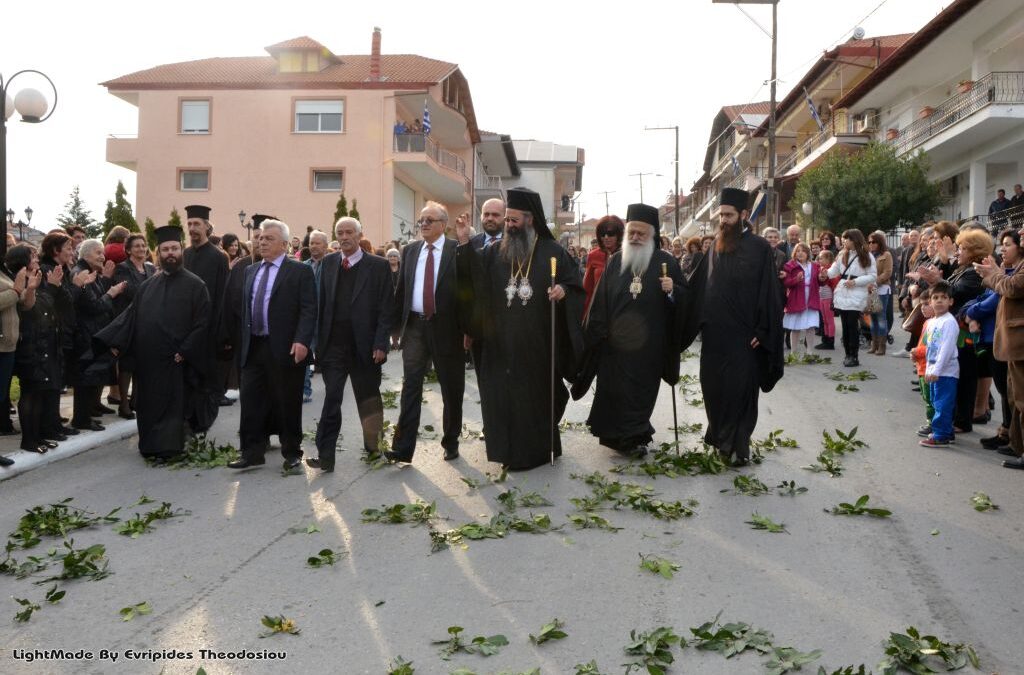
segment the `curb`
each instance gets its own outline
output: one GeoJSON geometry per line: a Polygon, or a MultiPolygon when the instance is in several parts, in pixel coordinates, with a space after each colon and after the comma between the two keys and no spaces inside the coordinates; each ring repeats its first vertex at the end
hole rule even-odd
{"type": "Polygon", "coordinates": [[[15,461],[14,465],[0,469],[0,483],[32,470],[85,452],[110,443],[120,441],[137,435],[137,423],[131,420],[122,420],[109,425],[101,432],[84,432],[61,443],[54,449],[45,454],[41,454],[20,450],[9,457],[15,461]]]}

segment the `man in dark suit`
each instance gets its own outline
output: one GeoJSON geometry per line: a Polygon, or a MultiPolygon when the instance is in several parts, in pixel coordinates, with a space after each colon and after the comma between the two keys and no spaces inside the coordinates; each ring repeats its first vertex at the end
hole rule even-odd
{"type": "Polygon", "coordinates": [[[403,382],[400,414],[388,459],[411,463],[415,449],[421,414],[423,380],[432,362],[437,374],[443,401],[443,434],[441,442],[445,461],[459,457],[459,438],[462,427],[462,409],[465,384],[465,368],[463,358],[465,332],[459,306],[455,260],[457,241],[443,237],[449,216],[444,206],[429,201],[422,211],[418,222],[422,239],[405,246],[401,268],[402,273],[396,293],[396,324],[402,327],[403,382]]]}
{"type": "Polygon", "coordinates": [[[287,256],[290,233],[287,225],[278,220],[265,220],[258,240],[263,262],[246,268],[240,362],[241,368],[241,411],[240,430],[242,458],[227,465],[232,469],[241,469],[264,464],[270,433],[277,431],[281,444],[285,471],[294,468],[301,462],[302,384],[316,325],[316,291],[312,269],[287,256]]]}
{"type": "MultiPolygon", "coordinates": [[[[470,242],[475,250],[480,251],[493,245],[500,243],[504,229],[505,205],[503,199],[493,198],[486,201],[482,206],[480,219],[483,232],[472,237],[470,242]]],[[[470,340],[474,369],[479,380],[483,343],[482,339],[478,338],[474,340],[470,340]]]]}
{"type": "Polygon", "coordinates": [[[364,452],[370,453],[377,450],[383,431],[383,404],[380,392],[381,366],[387,359],[394,288],[391,284],[390,266],[384,258],[365,253],[359,248],[362,226],[355,218],[345,217],[337,222],[334,230],[341,250],[325,257],[322,266],[319,296],[319,322],[317,343],[317,357],[325,387],[325,397],[316,435],[319,457],[307,459],[308,466],[330,472],[334,470],[336,445],[342,421],[341,408],[346,381],[350,378],[363,431],[364,452]]]}

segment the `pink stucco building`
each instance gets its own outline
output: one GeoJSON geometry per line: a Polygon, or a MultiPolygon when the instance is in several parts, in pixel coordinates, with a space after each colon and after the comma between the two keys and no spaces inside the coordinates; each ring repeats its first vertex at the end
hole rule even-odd
{"type": "Polygon", "coordinates": [[[106,160],[137,172],[136,212],[140,222],[150,216],[158,226],[165,223],[172,209],[199,202],[210,206],[217,231],[245,234],[238,212],[274,214],[300,234],[310,225],[329,232],[339,194],[343,190],[350,206],[356,199],[366,238],[377,245],[385,240],[407,238],[420,209],[428,199],[446,204],[452,215],[472,210],[474,146],[480,140],[468,84],[457,65],[415,55],[380,54],[380,30],[375,28],[369,55],[337,55],[307,36],[266,47],[267,56],[213,58],[158,66],[101,83],[108,91],[138,108],[138,137],[109,137],[106,160]],[[411,131],[418,120],[421,124],[427,108],[431,127],[429,135],[411,131]],[[408,124],[411,133],[396,135],[396,123],[408,124]]]}

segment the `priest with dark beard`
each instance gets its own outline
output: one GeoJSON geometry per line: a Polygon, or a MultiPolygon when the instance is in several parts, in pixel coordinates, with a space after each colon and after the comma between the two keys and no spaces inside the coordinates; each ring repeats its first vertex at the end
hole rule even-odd
{"type": "Polygon", "coordinates": [[[200,389],[206,374],[203,369],[209,366],[207,330],[211,305],[207,288],[202,279],[183,268],[182,229],[174,225],[156,229],[160,271],[139,286],[132,303],[118,318],[94,336],[94,341],[118,355],[127,354],[135,357],[135,394],[140,453],[145,457],[159,461],[173,459],[183,452],[186,433],[186,420],[194,417],[193,410],[201,396],[200,389]]]}
{"type": "Polygon", "coordinates": [[[743,190],[726,188],[722,191],[719,210],[720,227],[712,248],[699,264],[690,280],[692,302],[681,348],[689,347],[699,331],[702,335],[700,369],[700,378],[708,424],[704,442],[717,449],[723,459],[739,466],[749,463],[751,436],[757,423],[759,391],[770,392],[783,374],[782,304],[777,289],[777,272],[771,247],[765,239],[755,234],[748,220],[749,194],[743,190]]]}
{"type": "MultiPolygon", "coordinates": [[[[634,203],[628,207],[624,246],[610,258],[595,290],[585,326],[588,351],[595,351],[597,387],[588,422],[591,431],[603,445],[624,454],[638,457],[646,454],[654,432],[650,419],[656,403],[662,379],[671,386],[678,381],[680,368],[679,349],[685,310],[685,281],[675,257],[654,244],[659,240],[659,219],[656,207],[634,203]]],[[[574,396],[582,386],[589,389],[589,383],[577,382],[573,389],[574,396]]]]}
{"type": "Polygon", "coordinates": [[[582,351],[581,315],[584,297],[578,266],[565,249],[557,243],[547,226],[539,194],[526,188],[509,189],[502,241],[479,251],[471,245],[469,222],[458,222],[456,232],[460,243],[456,257],[459,279],[467,280],[459,291],[472,308],[471,337],[483,339],[479,384],[488,459],[512,470],[531,469],[562,453],[557,427],[570,396],[563,381],[575,378],[578,357],[582,351]],[[555,302],[555,373],[552,373],[552,306],[555,302]],[[551,259],[556,265],[553,285],[551,259]],[[554,376],[554,401],[551,394],[554,376]]]}

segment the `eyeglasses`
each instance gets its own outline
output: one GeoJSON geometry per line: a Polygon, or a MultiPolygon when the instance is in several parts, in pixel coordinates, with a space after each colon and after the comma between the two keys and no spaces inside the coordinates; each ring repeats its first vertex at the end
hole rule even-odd
{"type": "Polygon", "coordinates": [[[436,223],[443,223],[447,221],[444,219],[438,219],[426,217],[418,220],[417,223],[422,226],[430,226],[436,223]]]}

